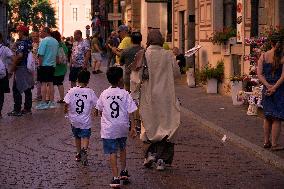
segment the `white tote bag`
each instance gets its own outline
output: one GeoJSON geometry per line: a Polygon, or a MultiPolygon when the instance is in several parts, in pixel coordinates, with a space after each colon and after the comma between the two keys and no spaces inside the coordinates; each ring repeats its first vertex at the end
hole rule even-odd
{"type": "Polygon", "coordinates": [[[32,73],[35,72],[35,61],[33,55],[33,53],[31,52],[28,53],[27,62],[27,66],[28,70],[32,73]]]}

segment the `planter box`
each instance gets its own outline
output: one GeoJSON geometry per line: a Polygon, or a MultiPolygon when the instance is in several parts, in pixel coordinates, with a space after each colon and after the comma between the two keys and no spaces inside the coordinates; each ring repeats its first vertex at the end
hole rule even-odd
{"type": "Polygon", "coordinates": [[[221,53],[221,45],[213,44],[212,47],[212,52],[215,53],[221,53]]]}
{"type": "Polygon", "coordinates": [[[233,105],[242,105],[243,103],[243,101],[238,101],[237,96],[240,90],[241,92],[242,88],[242,81],[232,81],[230,82],[231,86],[231,93],[232,97],[233,105]]]}
{"type": "Polygon", "coordinates": [[[212,94],[217,94],[218,88],[218,83],[217,79],[211,78],[213,79],[207,80],[207,93],[212,94]]]}
{"type": "Polygon", "coordinates": [[[195,83],[194,70],[193,68],[189,68],[187,72],[186,71],[187,81],[187,85],[190,87],[195,87],[195,83]]]}

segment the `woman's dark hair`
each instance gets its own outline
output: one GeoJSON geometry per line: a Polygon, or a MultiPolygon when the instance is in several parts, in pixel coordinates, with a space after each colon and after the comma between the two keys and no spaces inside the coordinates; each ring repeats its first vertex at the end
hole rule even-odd
{"type": "Polygon", "coordinates": [[[275,70],[276,70],[280,67],[282,56],[283,58],[283,36],[279,33],[273,33],[270,37],[269,39],[271,43],[271,45],[275,48],[274,53],[272,67],[272,74],[274,74],[275,70]]]}
{"type": "Polygon", "coordinates": [[[139,32],[132,32],[131,35],[131,40],[133,44],[140,44],[142,40],[142,34],[139,32]]]}
{"type": "Polygon", "coordinates": [[[81,83],[88,84],[90,79],[90,72],[87,70],[83,70],[79,72],[78,77],[78,82],[81,83]]]}
{"type": "Polygon", "coordinates": [[[61,36],[60,32],[57,31],[53,31],[51,34],[52,37],[54,38],[59,42],[61,42],[61,36]]]}
{"type": "Polygon", "coordinates": [[[164,43],[164,39],[160,31],[158,30],[160,29],[151,29],[148,34],[147,39],[147,46],[153,45],[157,45],[162,47],[164,43]]]}
{"type": "Polygon", "coordinates": [[[119,83],[121,78],[123,78],[123,69],[120,67],[110,67],[106,74],[107,76],[107,78],[110,84],[117,86],[119,83]]]}

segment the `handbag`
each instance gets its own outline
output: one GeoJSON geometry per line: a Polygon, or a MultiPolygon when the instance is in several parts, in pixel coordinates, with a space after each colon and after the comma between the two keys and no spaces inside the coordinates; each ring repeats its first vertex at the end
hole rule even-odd
{"type": "Polygon", "coordinates": [[[142,81],[149,80],[149,75],[148,66],[145,54],[146,52],[145,50],[143,57],[142,62],[143,60],[142,64],[143,68],[142,66],[142,81]]]}

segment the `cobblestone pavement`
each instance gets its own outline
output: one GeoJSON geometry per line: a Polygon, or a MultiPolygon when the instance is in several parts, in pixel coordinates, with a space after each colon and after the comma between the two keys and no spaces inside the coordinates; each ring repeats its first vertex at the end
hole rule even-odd
{"type": "MultiPolygon", "coordinates": [[[[99,134],[99,119],[95,118],[92,133],[89,155],[89,166],[85,167],[74,161],[75,150],[69,125],[63,114],[63,107],[62,106],[53,110],[39,111],[33,110],[33,114],[18,118],[9,117],[5,116],[0,122],[0,170],[0,189],[45,188],[64,188],[68,189],[95,188],[109,188],[108,184],[110,180],[111,173],[109,168],[108,159],[102,152],[102,146],[99,134]]],[[[141,144],[139,139],[128,139],[128,168],[131,175],[132,184],[122,188],[149,189],[173,189],[177,188],[181,189],[196,188],[284,188],[284,174],[243,151],[229,143],[222,143],[220,136],[213,135],[202,128],[188,117],[182,114],[182,124],[178,133],[178,139],[175,151],[175,158],[172,166],[163,172],[157,172],[155,169],[149,170],[143,168],[142,163],[141,144]]],[[[92,76],[90,87],[94,88],[98,95],[108,85],[106,81],[105,77],[102,73],[101,75],[92,76]]],[[[7,96],[3,113],[5,113],[12,108],[12,99],[11,94],[7,96]]],[[[66,82],[66,86],[70,86],[66,82]]]]}
{"type": "MultiPolygon", "coordinates": [[[[183,107],[188,109],[197,114],[203,118],[245,139],[258,146],[262,147],[263,143],[263,127],[262,129],[263,121],[263,116],[261,110],[259,112],[259,116],[249,116],[246,114],[247,110],[247,105],[239,106],[233,106],[231,97],[227,96],[223,96],[214,94],[206,94],[205,90],[201,87],[193,88],[185,87],[182,81],[179,81],[176,88],[177,95],[181,102],[183,107]]],[[[279,143],[284,146],[284,129],[282,129],[281,135],[279,139],[279,143]]],[[[284,151],[272,152],[284,159],[284,151]]]]}

